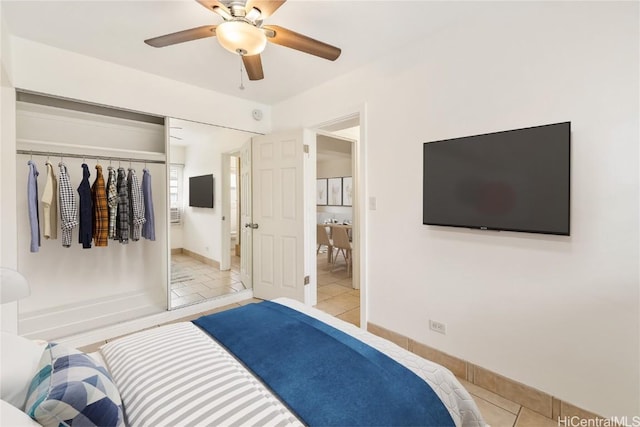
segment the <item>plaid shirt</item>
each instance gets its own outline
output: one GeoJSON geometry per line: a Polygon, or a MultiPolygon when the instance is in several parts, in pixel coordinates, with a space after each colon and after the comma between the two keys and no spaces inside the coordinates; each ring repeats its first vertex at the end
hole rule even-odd
{"type": "Polygon", "coordinates": [[[96,170],[96,178],[91,189],[93,202],[93,236],[95,247],[103,247],[108,245],[109,218],[109,214],[107,202],[107,197],[101,165],[98,164],[95,166],[96,170]]]}
{"type": "Polygon", "coordinates": [[[108,168],[107,195],[107,201],[109,213],[108,224],[108,238],[116,239],[116,228],[117,214],[118,202],[117,179],[116,171],[113,167],[109,166],[108,168]]]}
{"type": "Polygon", "coordinates": [[[121,244],[129,244],[129,200],[125,170],[124,168],[120,167],[118,169],[117,185],[118,197],[116,229],[116,239],[120,241],[121,244]]]}
{"type": "Polygon", "coordinates": [[[130,203],[130,222],[132,229],[132,241],[138,241],[141,236],[141,229],[146,220],[145,217],[145,209],[141,187],[134,169],[128,168],[129,171],[127,180],[130,203]]]}
{"type": "Polygon", "coordinates": [[[62,239],[62,243],[63,247],[70,247],[72,238],[72,229],[78,226],[77,213],[78,211],[73,190],[70,183],[70,179],[68,174],[66,165],[63,163],[59,163],[59,204],[61,221],[62,239]]]}

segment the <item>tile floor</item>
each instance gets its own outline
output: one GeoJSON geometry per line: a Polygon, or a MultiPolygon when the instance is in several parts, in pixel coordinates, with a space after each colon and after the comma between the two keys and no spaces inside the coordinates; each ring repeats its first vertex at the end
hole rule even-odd
{"type": "MultiPolygon", "coordinates": [[[[351,278],[347,273],[341,256],[335,267],[329,264],[325,253],[320,253],[317,260],[318,264],[318,301],[317,308],[341,319],[359,326],[360,292],[351,288],[351,278]]],[[[475,400],[486,422],[492,427],[557,427],[558,423],[518,404],[462,379],[459,379],[475,400]]],[[[200,271],[201,279],[200,283],[205,283],[219,281],[222,285],[215,287],[205,286],[210,289],[221,288],[229,289],[234,281],[233,271],[227,275],[212,274],[206,269],[196,264],[192,264],[196,271],[200,271]]],[[[249,299],[243,301],[176,320],[170,323],[193,320],[201,316],[219,312],[250,303],[262,301],[257,299],[249,299]]],[[[111,339],[81,348],[82,351],[89,352],[95,351],[111,339]]],[[[197,294],[204,299],[207,294],[205,290],[198,290],[184,295],[192,295],[197,294]]],[[[180,289],[195,284],[180,286],[175,289],[180,289]]],[[[191,262],[188,258],[185,262],[191,262]]],[[[197,287],[193,289],[203,289],[197,287]]]]}
{"type": "Polygon", "coordinates": [[[327,254],[325,250],[317,255],[317,299],[318,303],[315,307],[331,315],[339,318],[360,327],[360,290],[352,288],[352,277],[347,273],[346,266],[342,255],[337,256],[336,264],[329,264],[327,261],[327,254]]]}
{"type": "Polygon", "coordinates": [[[217,268],[200,261],[186,254],[172,254],[171,259],[171,307],[174,308],[195,303],[228,294],[244,290],[245,287],[240,280],[239,265],[240,258],[232,254],[230,271],[221,271],[217,268]]]}

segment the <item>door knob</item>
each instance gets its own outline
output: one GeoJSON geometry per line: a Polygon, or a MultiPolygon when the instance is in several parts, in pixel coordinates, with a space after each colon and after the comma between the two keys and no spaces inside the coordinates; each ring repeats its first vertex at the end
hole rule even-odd
{"type": "Polygon", "coordinates": [[[254,223],[246,223],[245,226],[245,228],[258,229],[258,224],[254,223]]]}

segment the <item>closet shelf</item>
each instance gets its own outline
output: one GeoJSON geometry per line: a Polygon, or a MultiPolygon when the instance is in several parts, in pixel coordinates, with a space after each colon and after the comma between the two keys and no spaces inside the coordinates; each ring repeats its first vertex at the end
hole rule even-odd
{"type": "Polygon", "coordinates": [[[18,148],[15,153],[19,154],[69,158],[94,159],[103,160],[165,164],[165,154],[156,152],[99,147],[84,145],[69,144],[45,141],[24,139],[17,139],[18,148]]]}

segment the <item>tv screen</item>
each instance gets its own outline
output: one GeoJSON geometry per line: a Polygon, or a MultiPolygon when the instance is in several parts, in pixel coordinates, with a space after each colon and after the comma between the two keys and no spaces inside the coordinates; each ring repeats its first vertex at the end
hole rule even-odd
{"type": "Polygon", "coordinates": [[[434,225],[564,235],[570,235],[570,122],[554,124],[424,143],[423,208],[423,224],[434,225]]]}
{"type": "Polygon", "coordinates": [[[189,177],[189,206],[193,207],[214,208],[214,179],[212,174],[208,175],[189,177]]]}

